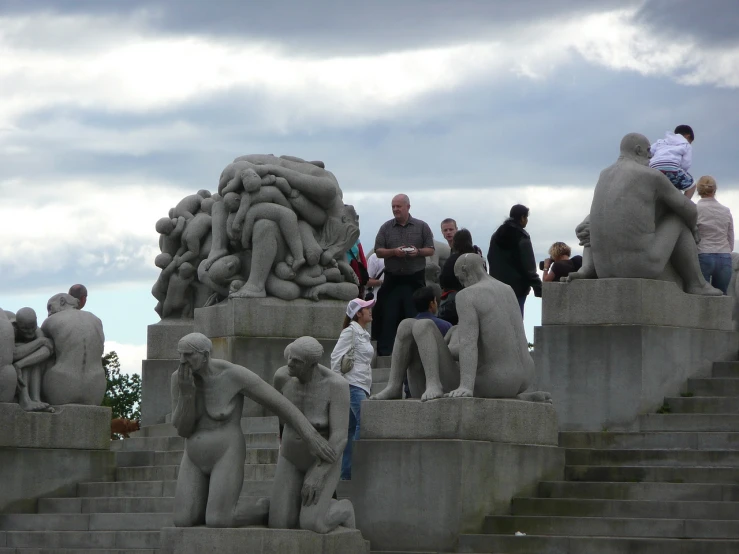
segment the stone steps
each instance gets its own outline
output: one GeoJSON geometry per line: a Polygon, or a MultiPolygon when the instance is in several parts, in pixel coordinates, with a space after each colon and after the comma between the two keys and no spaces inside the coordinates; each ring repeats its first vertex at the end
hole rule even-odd
{"type": "Polygon", "coordinates": [[[566,449],[566,465],[611,466],[621,465],[628,466],[668,466],[707,467],[726,467],[739,468],[739,450],[692,450],[684,449],[680,450],[648,449],[583,449],[566,449]]]}
{"type": "Polygon", "coordinates": [[[717,378],[739,378],[739,362],[735,361],[727,361],[723,362],[714,362],[712,369],[712,377],[717,378]]]}
{"type": "MultiPolygon", "coordinates": [[[[101,482],[79,483],[78,488],[78,497],[156,497],[160,496],[173,497],[175,492],[176,481],[140,481],[118,482],[101,482]]],[[[269,496],[271,492],[272,482],[268,480],[245,480],[242,487],[242,496],[269,496]]]]}
{"type": "MultiPolygon", "coordinates": [[[[116,469],[116,481],[142,481],[165,480],[176,480],[179,470],[180,465],[171,465],[167,466],[146,466],[122,467],[116,469]]],[[[244,469],[244,480],[270,480],[274,478],[276,468],[276,464],[245,464],[244,469]]]]}
{"type": "Polygon", "coordinates": [[[639,429],[644,432],[739,432],[739,415],[735,414],[674,414],[648,414],[640,416],[638,421],[639,429]]]}
{"type": "Polygon", "coordinates": [[[676,414],[680,413],[689,414],[739,414],[739,404],[734,397],[725,397],[695,396],[693,397],[669,397],[665,398],[665,403],[669,408],[671,413],[676,414]]]}
{"type": "Polygon", "coordinates": [[[713,377],[711,378],[688,379],[688,391],[698,396],[711,397],[734,397],[739,396],[739,378],[725,378],[713,377]]]}
{"type": "MultiPolygon", "coordinates": [[[[116,464],[118,468],[125,467],[158,466],[164,466],[179,465],[184,451],[180,450],[159,451],[149,450],[140,450],[138,451],[122,451],[116,452],[116,464]]],[[[275,446],[270,448],[252,447],[247,447],[245,463],[250,464],[275,464],[278,458],[279,448],[275,446]]]]}
{"type": "Polygon", "coordinates": [[[0,545],[7,549],[23,549],[23,553],[35,551],[26,549],[41,549],[45,552],[59,552],[67,548],[71,552],[83,551],[87,554],[98,552],[124,552],[134,551],[138,554],[154,551],[159,548],[159,530],[151,531],[128,531],[8,531],[0,532],[0,545]]]}
{"type": "Polygon", "coordinates": [[[640,482],[581,482],[557,481],[540,483],[538,489],[539,498],[546,498],[636,500],[657,500],[672,501],[676,500],[697,501],[739,501],[739,485],[734,484],[640,482]]]}
{"type": "Polygon", "coordinates": [[[146,531],[157,531],[163,527],[173,525],[173,517],[171,513],[99,513],[53,514],[6,514],[0,515],[0,530],[9,531],[31,531],[42,529],[49,531],[122,531],[127,530],[146,531]]]}
{"type": "Polygon", "coordinates": [[[561,432],[559,436],[559,447],[571,448],[612,449],[618,450],[625,449],[635,449],[678,450],[682,449],[697,450],[739,450],[739,432],[607,432],[599,433],[577,432],[561,432]]]}
{"type": "Polygon", "coordinates": [[[640,482],[691,483],[739,483],[739,468],[712,467],[646,466],[590,466],[586,465],[576,466],[565,466],[565,479],[573,481],[618,481],[639,483],[640,482]]]}
{"type": "MultiPolygon", "coordinates": [[[[0,554],[75,554],[82,551],[78,548],[14,548],[10,547],[6,548],[0,547],[0,554]]],[[[132,549],[106,548],[100,549],[96,548],[92,549],[86,548],[82,550],[86,554],[155,554],[160,551],[157,549],[132,549]]]]}

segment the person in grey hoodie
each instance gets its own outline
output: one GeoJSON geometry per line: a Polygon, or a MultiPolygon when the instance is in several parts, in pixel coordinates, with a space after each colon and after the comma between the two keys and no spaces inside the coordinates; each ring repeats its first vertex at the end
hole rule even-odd
{"type": "Polygon", "coordinates": [[[660,139],[650,146],[650,151],[652,156],[649,165],[665,174],[675,187],[684,193],[687,198],[692,198],[695,191],[695,185],[693,177],[688,172],[692,164],[692,143],[694,139],[694,133],[691,127],[687,125],[678,125],[673,133],[667,132],[664,139],[660,139]]]}

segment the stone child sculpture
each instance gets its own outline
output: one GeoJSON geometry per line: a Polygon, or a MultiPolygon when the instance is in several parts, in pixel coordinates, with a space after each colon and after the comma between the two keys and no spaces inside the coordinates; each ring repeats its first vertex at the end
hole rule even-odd
{"type": "Polygon", "coordinates": [[[104,347],[104,335],[102,323],[99,318],[88,311],[76,309],[78,305],[77,300],[69,294],[61,293],[52,297],[47,304],[48,317],[43,323],[41,328],[45,335],[51,339],[54,345],[55,361],[44,373],[42,388],[42,396],[52,405],[79,404],[99,406],[103,399],[106,388],[105,373],[101,363],[104,347]]]}
{"type": "Polygon", "coordinates": [[[442,397],[516,398],[530,401],[551,402],[551,394],[543,392],[526,392],[534,376],[534,362],[530,355],[517,300],[510,287],[490,277],[485,269],[483,258],[476,254],[464,254],[455,263],[455,274],[465,288],[457,294],[456,301],[459,323],[448,332],[445,340],[432,320],[405,319],[399,327],[392,355],[390,376],[387,387],[371,399],[384,400],[401,398],[403,380],[407,372],[412,396],[424,401],[442,397]]]}
{"type": "Polygon", "coordinates": [[[302,440],[306,452],[312,457],[318,457],[328,464],[334,464],[340,457],[303,414],[282,395],[248,369],[224,360],[211,358],[212,341],[200,333],[191,333],[179,340],[180,365],[171,378],[172,407],[172,421],[179,435],[186,439],[176,487],[174,523],[179,527],[189,527],[204,524],[209,527],[234,527],[263,523],[267,514],[265,505],[237,505],[243,483],[246,446],[241,426],[244,395],[272,411],[295,430],[297,440],[302,440]]]}
{"type": "Polygon", "coordinates": [[[47,338],[38,326],[36,313],[33,309],[26,307],[19,310],[13,323],[15,334],[15,346],[13,356],[13,364],[20,374],[19,383],[26,391],[19,394],[19,401],[24,405],[27,396],[32,406],[28,404],[23,409],[31,408],[31,412],[45,408],[49,406],[41,401],[41,389],[43,373],[47,366],[47,361],[51,358],[54,351],[53,341],[47,338]]]}
{"type": "MultiPolygon", "coordinates": [[[[311,453],[290,423],[286,422],[283,433],[281,446],[270,504],[269,526],[273,528],[297,528],[323,533],[331,532],[339,525],[350,528],[355,527],[353,506],[349,500],[337,500],[332,498],[340,477],[341,457],[332,463],[328,463],[311,453]]],[[[306,416],[316,430],[326,439],[337,454],[342,453],[347,441],[347,430],[349,422],[349,384],[343,377],[318,363],[323,353],[323,348],[317,340],[311,337],[302,337],[288,345],[285,351],[286,365],[276,371],[273,385],[306,416]]]]}
{"type": "Polygon", "coordinates": [[[721,292],[707,284],[701,273],[697,255],[697,207],[673,186],[664,174],[648,166],[651,155],[649,141],[642,134],[630,133],[621,140],[619,160],[602,171],[596,186],[589,217],[578,226],[577,236],[585,247],[582,269],[569,275],[569,280],[584,278],[625,278],[664,279],[668,264],[679,274],[685,293],[718,296],[721,292]]]}

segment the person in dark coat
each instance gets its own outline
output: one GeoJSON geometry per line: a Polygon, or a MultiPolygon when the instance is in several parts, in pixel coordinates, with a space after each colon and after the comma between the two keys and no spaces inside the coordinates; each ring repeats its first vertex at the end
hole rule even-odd
{"type": "Polygon", "coordinates": [[[538,274],[530,236],[525,230],[528,220],[529,209],[523,205],[517,204],[512,207],[509,213],[510,217],[498,228],[491,238],[487,256],[490,275],[496,279],[511,286],[518,300],[521,309],[522,317],[524,312],[524,303],[532,287],[536,297],[541,297],[542,291],[542,283],[538,274]]]}

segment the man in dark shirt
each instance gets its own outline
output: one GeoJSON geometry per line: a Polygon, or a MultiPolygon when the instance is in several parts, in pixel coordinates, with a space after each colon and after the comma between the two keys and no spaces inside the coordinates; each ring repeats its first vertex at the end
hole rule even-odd
{"type": "Polygon", "coordinates": [[[428,224],[409,215],[410,203],[408,195],[400,194],[391,199],[394,218],[383,224],[378,232],[375,243],[375,252],[379,258],[383,258],[385,263],[384,281],[378,293],[377,302],[375,309],[379,317],[373,320],[381,325],[378,335],[378,355],[387,356],[391,354],[398,326],[402,319],[416,316],[416,311],[412,296],[414,292],[425,285],[425,276],[426,258],[434,254],[433,235],[428,224]]]}
{"type": "Polygon", "coordinates": [[[441,333],[443,338],[452,326],[451,323],[441,319],[436,316],[438,309],[439,298],[437,298],[434,289],[430,285],[417,290],[413,294],[413,300],[418,313],[414,319],[429,319],[433,321],[441,333]]]}

